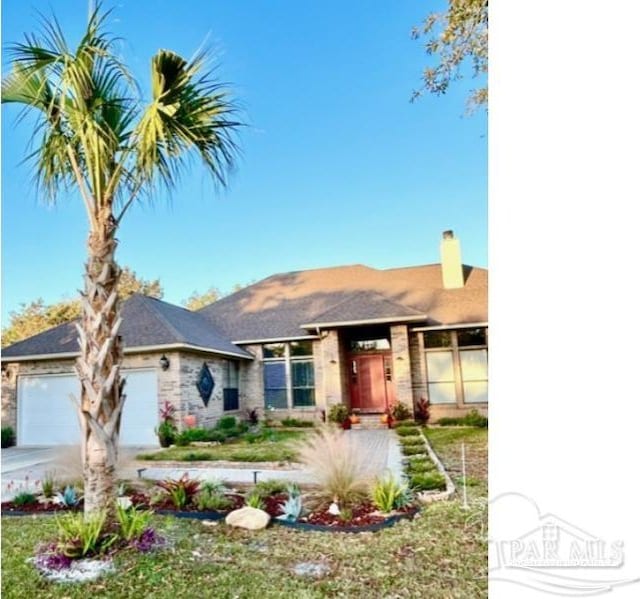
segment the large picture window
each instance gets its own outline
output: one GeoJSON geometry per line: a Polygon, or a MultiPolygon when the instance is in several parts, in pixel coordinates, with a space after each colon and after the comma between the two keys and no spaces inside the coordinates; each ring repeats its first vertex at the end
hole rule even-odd
{"type": "Polygon", "coordinates": [[[434,404],[465,404],[486,403],[488,399],[488,363],[487,328],[472,328],[455,331],[428,331],[424,333],[424,343],[426,359],[427,385],[430,402],[434,404]]]}
{"type": "Polygon", "coordinates": [[[309,339],[287,343],[267,344],[263,346],[264,376],[264,400],[266,409],[285,409],[293,407],[310,407],[315,406],[315,385],[312,343],[309,339]]]}

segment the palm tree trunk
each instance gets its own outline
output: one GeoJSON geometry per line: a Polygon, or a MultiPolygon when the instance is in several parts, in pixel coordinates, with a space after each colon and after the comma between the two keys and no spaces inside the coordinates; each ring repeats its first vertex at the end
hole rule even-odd
{"type": "Polygon", "coordinates": [[[88,240],[88,258],[85,275],[85,289],[82,295],[83,314],[82,325],[78,326],[80,355],[75,366],[82,385],[80,402],[81,442],[84,477],[84,515],[103,509],[110,511],[114,510],[115,475],[121,414],[125,397],[123,391],[124,382],[119,375],[122,353],[121,341],[118,332],[121,322],[119,315],[117,288],[120,270],[115,261],[115,251],[117,246],[115,221],[109,211],[98,219],[98,224],[91,230],[88,240]]]}

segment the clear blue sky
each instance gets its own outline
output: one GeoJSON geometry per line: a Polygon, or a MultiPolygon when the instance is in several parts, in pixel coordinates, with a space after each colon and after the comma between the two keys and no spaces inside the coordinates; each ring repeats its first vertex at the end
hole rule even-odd
{"type": "MultiPolygon", "coordinates": [[[[441,231],[452,228],[461,240],[464,263],[487,267],[487,118],[483,111],[464,118],[465,96],[474,83],[463,80],[445,96],[408,102],[427,60],[420,43],[410,38],[410,31],[430,10],[442,8],[445,3],[408,0],[379,0],[303,2],[292,0],[251,1],[191,0],[187,2],[120,0],[115,6],[110,29],[125,40],[121,52],[137,78],[147,82],[149,58],[162,46],[191,57],[205,39],[218,50],[220,78],[231,83],[250,125],[241,136],[243,155],[226,191],[215,193],[209,179],[196,167],[169,201],[134,206],[120,232],[119,260],[146,278],[161,278],[167,301],[178,303],[195,290],[202,291],[213,285],[227,292],[236,283],[247,283],[277,272],[355,263],[384,268],[437,262],[441,231]]],[[[82,206],[76,195],[63,196],[55,207],[47,207],[36,195],[28,165],[21,164],[29,135],[28,126],[15,123],[16,107],[2,106],[2,319],[22,303],[42,296],[48,303],[74,295],[81,285],[87,224],[82,206]]],[[[74,43],[86,23],[88,0],[12,1],[2,1],[2,36],[4,45],[37,28],[37,7],[49,15],[49,5],[74,43]]]]}

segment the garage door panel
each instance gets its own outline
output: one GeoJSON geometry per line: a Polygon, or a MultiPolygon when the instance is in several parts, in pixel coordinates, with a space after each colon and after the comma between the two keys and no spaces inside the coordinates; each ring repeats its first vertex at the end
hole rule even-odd
{"type": "MultiPolygon", "coordinates": [[[[64,445],[80,443],[80,431],[77,413],[70,395],[80,398],[80,384],[76,376],[70,375],[49,375],[20,377],[18,381],[18,445],[64,445]]],[[[124,445],[156,445],[158,440],[153,430],[157,424],[157,375],[155,370],[123,371],[122,377],[126,379],[125,392],[126,398],[123,410],[120,443],[124,445]]]]}

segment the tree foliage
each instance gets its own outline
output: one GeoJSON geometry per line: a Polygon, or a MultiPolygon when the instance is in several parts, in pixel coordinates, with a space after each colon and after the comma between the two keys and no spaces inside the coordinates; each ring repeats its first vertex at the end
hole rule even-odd
{"type": "MultiPolygon", "coordinates": [[[[2,330],[2,348],[51,328],[80,317],[82,312],[81,302],[79,298],[60,301],[49,305],[45,304],[42,297],[28,303],[21,303],[19,310],[10,312],[10,324],[2,330]]],[[[139,293],[159,299],[163,297],[164,292],[159,279],[147,280],[139,276],[130,267],[123,267],[118,288],[121,299],[126,299],[135,293],[139,293]]]]}
{"type": "Polygon", "coordinates": [[[185,300],[182,301],[183,306],[189,310],[194,311],[198,310],[218,300],[221,296],[220,291],[215,287],[208,288],[208,290],[201,294],[195,291],[185,300]]]}
{"type": "MultiPolygon", "coordinates": [[[[420,26],[415,27],[412,32],[412,38],[417,39],[425,38],[424,48],[427,54],[436,59],[436,64],[424,69],[422,77],[422,87],[413,93],[413,101],[425,92],[441,95],[446,93],[451,83],[462,78],[464,74],[462,70],[464,66],[470,64],[473,78],[484,78],[488,71],[488,0],[449,0],[447,11],[430,13],[420,26]]],[[[472,111],[481,106],[487,106],[488,88],[486,83],[472,90],[468,99],[468,110],[472,111]]]]}

